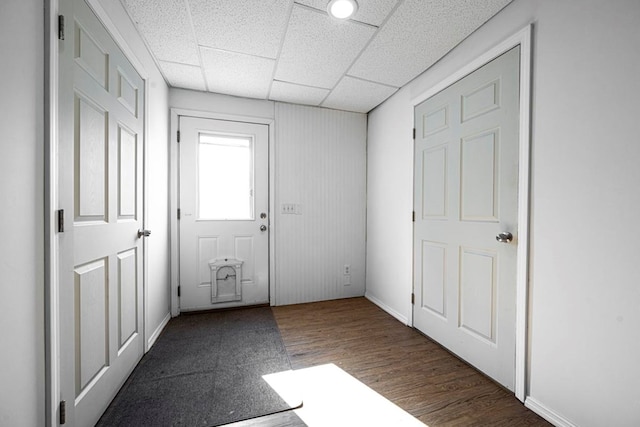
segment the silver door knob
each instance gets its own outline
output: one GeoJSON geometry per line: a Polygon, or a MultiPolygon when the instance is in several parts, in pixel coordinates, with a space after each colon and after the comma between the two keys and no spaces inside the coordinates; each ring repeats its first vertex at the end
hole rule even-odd
{"type": "Polygon", "coordinates": [[[137,234],[138,238],[146,237],[150,236],[151,232],[150,230],[138,230],[137,234]]]}
{"type": "Polygon", "coordinates": [[[513,240],[513,236],[512,233],[508,232],[501,232],[496,236],[496,240],[499,242],[504,243],[509,243],[513,240]]]}
{"type": "Polygon", "coordinates": [[[263,225],[260,226],[260,231],[263,232],[267,230],[267,226],[263,224],[263,225]]]}

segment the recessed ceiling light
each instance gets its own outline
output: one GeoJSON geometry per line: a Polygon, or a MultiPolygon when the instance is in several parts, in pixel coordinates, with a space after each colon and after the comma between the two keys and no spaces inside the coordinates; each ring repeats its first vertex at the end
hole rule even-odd
{"type": "Polygon", "coordinates": [[[358,8],[358,3],[354,0],[331,0],[328,5],[327,8],[329,15],[337,19],[341,19],[342,20],[347,19],[354,15],[358,8]]]}

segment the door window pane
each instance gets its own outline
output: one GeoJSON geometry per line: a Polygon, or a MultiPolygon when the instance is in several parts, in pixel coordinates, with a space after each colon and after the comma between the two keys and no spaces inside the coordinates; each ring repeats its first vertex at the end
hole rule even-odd
{"type": "Polygon", "coordinates": [[[198,163],[198,218],[208,220],[246,220],[253,219],[253,138],[249,136],[234,136],[200,133],[199,138],[198,163]]]}

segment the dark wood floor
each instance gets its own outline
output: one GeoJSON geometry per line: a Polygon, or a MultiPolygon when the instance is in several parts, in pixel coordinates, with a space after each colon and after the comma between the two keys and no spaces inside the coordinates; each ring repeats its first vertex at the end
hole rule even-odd
{"type": "MultiPolygon", "coordinates": [[[[299,369],[329,363],[333,363],[430,427],[449,426],[550,426],[547,422],[525,407],[509,392],[417,331],[404,325],[364,298],[347,299],[272,308],[294,369],[299,369]]],[[[276,417],[263,425],[279,425],[276,417]]],[[[290,425],[285,415],[280,420],[280,425],[290,425]]]]}

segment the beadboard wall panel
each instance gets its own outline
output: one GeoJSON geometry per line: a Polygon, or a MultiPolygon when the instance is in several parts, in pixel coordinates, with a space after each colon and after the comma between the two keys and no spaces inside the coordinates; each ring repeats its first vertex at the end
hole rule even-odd
{"type": "Polygon", "coordinates": [[[275,168],[275,220],[276,305],[282,305],[365,295],[366,175],[366,115],[341,111],[279,103],[275,104],[275,168]],[[344,270],[349,265],[349,275],[344,270]],[[285,208],[293,212],[284,213],[285,208]]]}

